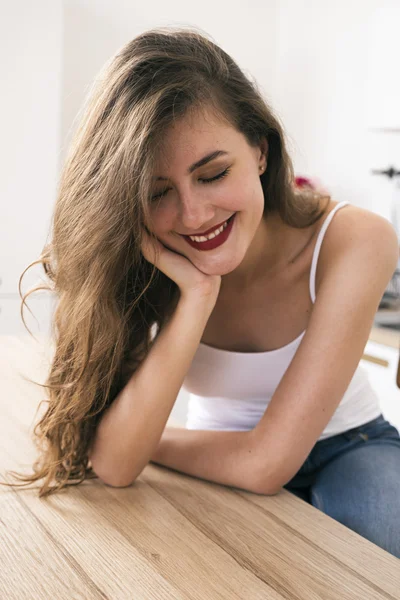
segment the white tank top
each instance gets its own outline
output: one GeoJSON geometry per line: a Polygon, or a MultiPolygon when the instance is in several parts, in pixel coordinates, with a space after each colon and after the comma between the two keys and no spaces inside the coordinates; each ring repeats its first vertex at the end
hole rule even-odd
{"type": "MultiPolygon", "coordinates": [[[[279,383],[292,360],[304,335],[305,330],[298,337],[288,344],[278,349],[264,352],[239,352],[222,350],[200,343],[184,381],[182,387],[190,393],[189,398],[186,428],[190,429],[221,430],[249,430],[254,428],[264,413],[279,383]]],[[[318,440],[322,440],[363,424],[381,415],[379,399],[369,382],[367,372],[360,363],[338,407],[318,440]]],[[[341,202],[328,214],[318,235],[312,259],[309,285],[312,302],[315,303],[315,277],[318,258],[324,235],[335,213],[350,202],[341,202]]]]}

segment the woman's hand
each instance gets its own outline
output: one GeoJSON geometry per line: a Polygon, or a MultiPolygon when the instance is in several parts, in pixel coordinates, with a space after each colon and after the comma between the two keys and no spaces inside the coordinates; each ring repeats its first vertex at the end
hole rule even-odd
{"type": "Polygon", "coordinates": [[[181,295],[185,297],[194,295],[198,298],[201,297],[215,303],[218,296],[221,284],[221,276],[217,275],[209,275],[205,274],[192,264],[189,259],[167,248],[158,240],[153,241],[147,232],[143,227],[143,236],[141,245],[143,256],[176,283],[180,289],[181,295]]]}

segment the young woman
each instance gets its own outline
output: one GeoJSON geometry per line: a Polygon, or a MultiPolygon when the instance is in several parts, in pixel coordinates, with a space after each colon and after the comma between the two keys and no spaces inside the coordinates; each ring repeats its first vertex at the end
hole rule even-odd
{"type": "Polygon", "coordinates": [[[295,189],[292,164],[285,145],[284,130],[257,88],[222,49],[196,30],[163,28],[145,32],[122,48],[107,65],[94,90],[64,166],[54,213],[52,238],[40,258],[59,300],[54,317],[56,349],[46,386],[49,391],[48,408],[34,430],[41,455],[34,465],[35,475],[18,477],[28,483],[44,478],[40,497],[92,475],[113,486],[129,486],[151,461],[203,479],[261,494],[275,494],[284,487],[395,555],[400,557],[400,433],[382,416],[378,401],[359,363],[381,298],[397,264],[399,243],[390,222],[373,213],[307,189],[295,189]],[[187,428],[169,428],[166,424],[181,386],[191,391],[187,428]]]}

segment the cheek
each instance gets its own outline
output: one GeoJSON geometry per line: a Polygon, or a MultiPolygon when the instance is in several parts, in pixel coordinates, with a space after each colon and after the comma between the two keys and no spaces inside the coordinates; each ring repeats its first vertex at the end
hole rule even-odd
{"type": "Polygon", "coordinates": [[[157,208],[152,211],[152,215],[153,231],[157,234],[161,235],[166,233],[170,231],[173,227],[173,212],[169,206],[160,204],[157,208]]]}
{"type": "Polygon", "coordinates": [[[243,179],[239,184],[232,187],[231,192],[228,196],[228,205],[232,210],[243,211],[254,211],[254,209],[259,209],[259,205],[264,205],[264,196],[262,188],[260,184],[252,178],[250,179],[243,179]]]}

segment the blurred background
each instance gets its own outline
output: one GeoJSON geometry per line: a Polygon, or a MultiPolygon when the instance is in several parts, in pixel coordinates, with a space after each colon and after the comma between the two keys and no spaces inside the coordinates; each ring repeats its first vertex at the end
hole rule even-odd
{"type": "MultiPolygon", "coordinates": [[[[257,83],[283,123],[297,176],[318,180],[337,202],[345,200],[378,213],[400,227],[400,79],[398,75],[400,2],[396,0],[263,0],[188,3],[181,0],[141,2],[132,0],[0,0],[1,89],[0,102],[1,135],[0,220],[0,336],[13,336],[27,333],[21,320],[18,281],[23,270],[39,256],[49,234],[50,221],[60,172],[71,135],[79,119],[79,112],[96,76],[105,62],[124,44],[143,31],[156,26],[175,25],[200,28],[222,46],[257,83]]],[[[27,302],[34,315],[25,310],[26,322],[34,334],[47,335],[54,301],[47,292],[33,294],[27,302]]],[[[45,277],[41,266],[29,270],[23,281],[22,292],[45,277]]],[[[396,327],[397,312],[393,311],[390,326],[396,327]]]]}

